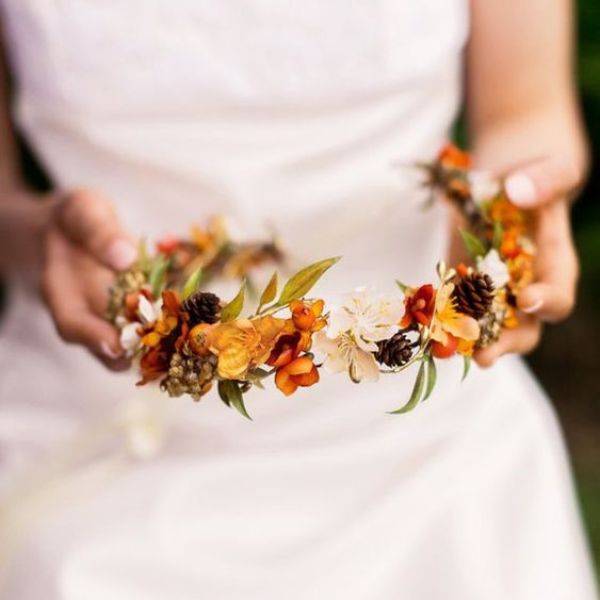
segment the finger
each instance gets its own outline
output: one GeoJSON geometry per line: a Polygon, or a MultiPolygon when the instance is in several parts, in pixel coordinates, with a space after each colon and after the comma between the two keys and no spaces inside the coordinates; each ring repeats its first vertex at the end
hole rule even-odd
{"type": "Polygon", "coordinates": [[[117,332],[110,324],[90,311],[69,266],[68,244],[56,231],[50,231],[47,237],[46,264],[42,277],[42,292],[54,321],[57,330],[62,339],[69,343],[77,343],[85,346],[103,361],[109,368],[120,369],[124,367],[122,359],[122,350],[117,332]]]}
{"type": "Polygon", "coordinates": [[[108,267],[115,270],[125,270],[137,259],[137,250],[135,242],[122,228],[112,205],[108,200],[98,193],[86,190],[78,190],[69,194],[57,207],[57,222],[66,236],[76,243],[81,245],[96,258],[108,267]]]}
{"type": "Polygon", "coordinates": [[[501,335],[498,341],[485,348],[479,350],[474,353],[474,360],[482,367],[486,368],[492,366],[500,356],[509,353],[527,354],[533,350],[539,342],[541,334],[541,325],[538,319],[524,315],[521,320],[519,327],[511,330],[504,330],[501,335]]]}
{"type": "Polygon", "coordinates": [[[77,258],[75,268],[76,272],[80,273],[79,284],[85,298],[88,306],[94,314],[100,317],[105,317],[108,306],[109,298],[109,291],[115,280],[114,272],[100,264],[92,257],[86,253],[81,253],[77,258]]]}
{"type": "Polygon", "coordinates": [[[553,157],[539,160],[518,169],[507,176],[504,182],[505,190],[510,200],[516,205],[522,208],[531,209],[551,202],[555,199],[572,195],[581,184],[583,173],[572,158],[553,157]]]}
{"type": "Polygon", "coordinates": [[[579,271],[577,257],[571,233],[567,206],[566,202],[558,202],[544,207],[539,211],[536,236],[539,250],[536,260],[537,281],[520,292],[517,300],[519,308],[525,313],[532,314],[548,322],[554,322],[564,319],[572,310],[575,304],[577,280],[579,271]]]}

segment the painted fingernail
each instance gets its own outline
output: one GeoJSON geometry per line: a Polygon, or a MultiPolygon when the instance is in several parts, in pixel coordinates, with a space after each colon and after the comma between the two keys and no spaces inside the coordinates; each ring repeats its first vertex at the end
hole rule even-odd
{"type": "Polygon", "coordinates": [[[529,306],[523,307],[521,307],[522,312],[529,314],[532,314],[536,312],[541,308],[543,304],[543,300],[542,299],[538,299],[538,300],[529,306]]]}
{"type": "Polygon", "coordinates": [[[528,176],[522,173],[517,173],[508,177],[505,182],[505,190],[510,200],[517,205],[525,208],[533,206],[536,202],[537,196],[537,191],[534,181],[528,176]]]}
{"type": "Polygon", "coordinates": [[[137,248],[130,242],[123,239],[118,239],[109,246],[106,253],[106,259],[116,270],[123,270],[128,268],[137,258],[137,248]]]}
{"type": "Polygon", "coordinates": [[[116,351],[110,347],[110,345],[105,341],[100,342],[100,349],[102,354],[111,359],[115,360],[122,357],[124,351],[116,351]]]}

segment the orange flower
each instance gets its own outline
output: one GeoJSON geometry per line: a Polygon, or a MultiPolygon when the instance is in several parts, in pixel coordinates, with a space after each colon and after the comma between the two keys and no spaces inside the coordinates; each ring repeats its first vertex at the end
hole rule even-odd
{"type": "Polygon", "coordinates": [[[311,356],[306,355],[293,360],[283,367],[279,368],[275,376],[275,382],[278,389],[288,396],[294,393],[298,387],[308,387],[313,385],[319,381],[319,374],[311,356]]]}
{"type": "Polygon", "coordinates": [[[290,309],[292,313],[292,320],[294,325],[298,330],[313,333],[322,330],[327,324],[327,320],[321,317],[324,306],[323,300],[318,300],[310,304],[300,300],[293,300],[290,305],[290,309]]]}
{"type": "Polygon", "coordinates": [[[145,334],[141,341],[142,346],[153,348],[159,345],[162,339],[168,336],[175,330],[179,323],[180,318],[181,304],[178,296],[176,292],[169,290],[165,290],[162,295],[163,302],[162,309],[162,313],[160,317],[154,324],[151,331],[145,334]]]}
{"type": "Polygon", "coordinates": [[[250,368],[266,361],[271,353],[276,340],[283,330],[286,324],[285,320],[269,316],[258,319],[240,319],[225,323],[218,324],[207,332],[207,344],[211,352],[218,357],[218,370],[219,376],[225,379],[243,379],[250,368]]]}
{"type": "Polygon", "coordinates": [[[415,322],[425,326],[429,326],[433,317],[435,308],[435,298],[436,296],[434,287],[430,284],[426,284],[415,290],[407,291],[405,299],[405,313],[401,322],[401,327],[405,328],[415,322]]]}
{"type": "Polygon", "coordinates": [[[271,353],[266,362],[270,366],[278,368],[282,367],[288,364],[299,356],[301,352],[306,351],[310,346],[311,341],[310,336],[306,332],[298,331],[291,333],[285,333],[278,338],[271,353]]]}
{"type": "Polygon", "coordinates": [[[511,290],[516,294],[520,290],[531,283],[534,278],[534,257],[530,254],[524,251],[507,261],[507,265],[511,280],[510,283],[511,290]]]}
{"type": "Polygon", "coordinates": [[[459,340],[454,336],[448,333],[444,342],[434,340],[431,344],[431,352],[434,357],[442,359],[451,357],[457,351],[459,340]]]}
{"type": "Polygon", "coordinates": [[[461,150],[449,141],[441,150],[438,156],[438,160],[444,168],[448,168],[464,170],[469,169],[472,163],[471,157],[468,153],[461,150]]]}
{"type": "Polygon", "coordinates": [[[502,193],[492,200],[487,209],[487,217],[493,222],[499,222],[505,230],[511,229],[518,232],[522,232],[526,220],[523,212],[508,199],[504,193],[502,193]]]}

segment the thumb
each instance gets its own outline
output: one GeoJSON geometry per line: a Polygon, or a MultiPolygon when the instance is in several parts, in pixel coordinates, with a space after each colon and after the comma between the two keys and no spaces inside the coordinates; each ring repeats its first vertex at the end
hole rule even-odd
{"type": "Polygon", "coordinates": [[[119,222],[112,204],[100,193],[88,190],[77,190],[68,194],[58,205],[56,211],[56,220],[61,231],[73,242],[82,246],[101,263],[114,270],[123,270],[129,267],[137,258],[137,247],[134,239],[124,231],[119,222]]]}
{"type": "Polygon", "coordinates": [[[514,204],[525,209],[535,208],[558,199],[563,199],[573,194],[581,183],[582,174],[573,160],[556,157],[539,160],[516,169],[505,178],[504,187],[507,195],[514,204]]]}

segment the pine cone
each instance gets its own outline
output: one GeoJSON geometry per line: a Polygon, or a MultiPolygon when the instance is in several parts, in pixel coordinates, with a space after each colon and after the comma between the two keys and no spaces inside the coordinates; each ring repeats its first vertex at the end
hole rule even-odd
{"type": "Polygon", "coordinates": [[[178,397],[185,394],[191,395],[193,399],[197,401],[211,389],[214,378],[216,374],[216,357],[200,358],[190,353],[182,352],[176,352],[172,355],[169,368],[167,375],[161,382],[161,388],[167,392],[171,397],[178,397]]]}
{"type": "Polygon", "coordinates": [[[214,323],[218,320],[220,311],[220,299],[215,294],[207,292],[196,292],[186,299],[183,304],[183,310],[188,313],[190,319],[189,324],[192,327],[200,323],[214,323]]]}
{"type": "Polygon", "coordinates": [[[377,343],[378,350],[373,354],[378,362],[392,368],[404,365],[411,359],[413,352],[410,341],[404,333],[399,332],[390,338],[377,343]]]}
{"type": "Polygon", "coordinates": [[[482,318],[489,310],[494,299],[494,285],[489,275],[481,273],[473,273],[462,278],[455,287],[453,294],[455,301],[457,310],[478,320],[482,318]]]}

